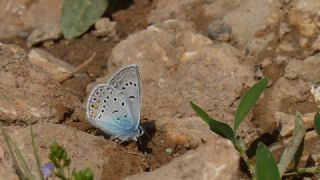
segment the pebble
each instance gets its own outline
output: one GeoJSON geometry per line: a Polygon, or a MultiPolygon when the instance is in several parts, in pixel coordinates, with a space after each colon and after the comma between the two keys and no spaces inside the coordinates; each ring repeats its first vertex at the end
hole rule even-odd
{"type": "Polygon", "coordinates": [[[166,148],[165,150],[168,154],[172,154],[173,153],[173,149],[171,148],[166,148]]]}
{"type": "Polygon", "coordinates": [[[93,31],[93,34],[98,37],[108,37],[110,39],[115,39],[117,38],[116,23],[115,21],[110,21],[109,18],[100,18],[95,24],[95,28],[97,29],[93,31]]]}
{"type": "Polygon", "coordinates": [[[213,40],[217,40],[223,42],[228,42],[231,38],[231,34],[232,30],[230,26],[224,23],[223,21],[217,20],[218,21],[214,21],[208,25],[208,36],[213,40]]]}

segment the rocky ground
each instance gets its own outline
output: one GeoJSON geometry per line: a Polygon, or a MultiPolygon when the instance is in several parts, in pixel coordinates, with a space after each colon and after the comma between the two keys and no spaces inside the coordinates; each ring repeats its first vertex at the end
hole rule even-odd
{"type": "MultiPolygon", "coordinates": [[[[305,149],[302,158],[304,164],[311,157],[315,163],[319,161],[320,142],[313,129],[313,116],[319,109],[320,91],[317,87],[320,79],[320,18],[319,13],[320,1],[316,0],[137,0],[112,0],[108,10],[92,29],[79,38],[69,40],[62,37],[59,25],[61,1],[21,1],[17,0],[7,1],[0,0],[0,68],[0,119],[36,173],[36,166],[32,150],[29,125],[33,124],[36,140],[40,148],[41,157],[45,162],[51,145],[55,140],[66,148],[72,159],[72,168],[90,167],[98,179],[248,179],[247,174],[242,169],[238,154],[229,141],[217,136],[196,116],[189,104],[190,99],[201,106],[214,118],[232,124],[235,112],[243,93],[259,79],[267,76],[271,82],[256,106],[241,126],[239,136],[243,137],[247,146],[254,145],[258,139],[268,144],[281,143],[292,134],[295,113],[300,112],[303,116],[308,130],[305,142],[305,149]],[[142,96],[141,123],[151,137],[143,136],[139,143],[118,144],[101,133],[88,124],[85,114],[86,99],[94,85],[107,79],[118,69],[128,64],[138,64],[141,70],[142,84],[142,96]],[[65,81],[60,79],[95,53],[94,60],[81,71],[65,81]]],[[[1,135],[0,140],[0,177],[18,179],[13,169],[10,156],[1,135]]],[[[274,154],[284,146],[274,145],[274,154]]]]}

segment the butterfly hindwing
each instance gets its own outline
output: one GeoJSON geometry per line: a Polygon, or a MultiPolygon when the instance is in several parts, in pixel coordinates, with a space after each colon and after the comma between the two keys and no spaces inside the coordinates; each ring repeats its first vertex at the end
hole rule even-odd
{"type": "Polygon", "coordinates": [[[108,84],[109,84],[122,93],[129,105],[132,115],[135,128],[136,129],[138,128],[140,120],[140,87],[141,89],[139,70],[137,65],[131,65],[122,69],[113,75],[113,77],[109,80],[108,84]]]}
{"type": "Polygon", "coordinates": [[[133,120],[131,111],[129,107],[128,103],[122,94],[118,90],[113,87],[109,85],[104,84],[100,84],[95,87],[92,91],[89,97],[87,107],[87,115],[90,122],[94,125],[99,128],[106,133],[115,136],[119,136],[132,128],[133,124],[133,120]]]}

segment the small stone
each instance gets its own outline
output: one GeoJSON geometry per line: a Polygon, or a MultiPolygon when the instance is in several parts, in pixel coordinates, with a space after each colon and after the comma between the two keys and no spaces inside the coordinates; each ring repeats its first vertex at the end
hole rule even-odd
{"type": "Polygon", "coordinates": [[[264,59],[261,64],[261,67],[264,68],[272,64],[272,61],[269,59],[264,59]]]}
{"type": "Polygon", "coordinates": [[[278,56],[275,58],[275,62],[279,65],[284,64],[288,62],[288,57],[282,56],[278,56]]]}
{"type": "Polygon", "coordinates": [[[285,72],[285,77],[290,80],[294,80],[298,78],[298,74],[294,72],[287,72],[286,74],[285,72]]]}
{"type": "Polygon", "coordinates": [[[316,31],[317,27],[313,20],[311,15],[307,13],[302,12],[297,10],[292,10],[294,11],[290,11],[288,15],[289,24],[296,28],[300,34],[306,37],[310,37],[314,35],[316,31]]]}
{"type": "Polygon", "coordinates": [[[223,21],[218,20],[213,22],[208,26],[208,35],[211,39],[220,41],[225,42],[229,41],[231,38],[231,34],[232,30],[230,26],[224,23],[223,21]]]}
{"type": "Polygon", "coordinates": [[[255,78],[259,79],[263,78],[263,74],[261,68],[257,68],[255,71],[254,76],[255,78]]]}
{"type": "Polygon", "coordinates": [[[0,159],[3,159],[5,155],[5,152],[3,148],[1,146],[0,149],[0,159]]]}
{"type": "Polygon", "coordinates": [[[31,63],[39,67],[40,67],[46,71],[50,74],[53,75],[54,78],[58,79],[64,75],[71,72],[73,69],[72,65],[71,65],[66,62],[61,60],[54,56],[50,53],[44,50],[35,48],[30,51],[28,55],[28,58],[31,63]]]}
{"type": "Polygon", "coordinates": [[[115,39],[117,38],[116,23],[115,21],[110,21],[109,18],[100,18],[95,24],[95,28],[97,29],[93,31],[93,34],[98,37],[108,37],[110,39],[115,39]]]}
{"type": "Polygon", "coordinates": [[[284,4],[288,4],[292,1],[290,0],[282,0],[280,1],[284,4]]]}
{"type": "Polygon", "coordinates": [[[314,41],[312,45],[312,49],[316,50],[320,50],[320,37],[319,35],[315,41],[314,41]]]}
{"type": "Polygon", "coordinates": [[[32,47],[35,43],[36,44],[47,41],[48,40],[54,40],[60,38],[62,35],[60,27],[58,24],[50,24],[33,30],[29,36],[28,35],[27,44],[28,47],[32,47]]]}
{"type": "Polygon", "coordinates": [[[280,25],[279,29],[279,33],[280,37],[282,37],[286,34],[290,32],[291,30],[288,24],[284,22],[281,22],[280,25]]]}
{"type": "Polygon", "coordinates": [[[318,15],[314,17],[314,21],[317,27],[320,28],[320,16],[318,15]]]}
{"type": "Polygon", "coordinates": [[[171,148],[167,148],[165,149],[166,153],[171,154],[173,153],[173,149],[171,148]]]}
{"type": "Polygon", "coordinates": [[[281,51],[290,52],[295,50],[295,49],[291,43],[287,41],[282,41],[279,45],[277,51],[278,49],[281,53],[281,51]]]}
{"type": "Polygon", "coordinates": [[[320,101],[320,86],[316,86],[314,85],[312,86],[311,87],[311,92],[313,95],[315,100],[318,102],[320,101]]]}
{"type": "Polygon", "coordinates": [[[302,48],[306,48],[308,44],[308,39],[303,37],[302,37],[299,39],[299,43],[302,48]]]}
{"type": "MultiPolygon", "coordinates": [[[[295,115],[288,114],[278,111],[276,112],[275,112],[273,117],[275,118],[277,124],[281,126],[280,135],[282,137],[287,137],[291,135],[293,131],[295,122],[295,115]]],[[[303,114],[302,117],[304,124],[307,129],[311,128],[314,126],[313,119],[315,113],[305,113],[307,114],[303,114]]]]}

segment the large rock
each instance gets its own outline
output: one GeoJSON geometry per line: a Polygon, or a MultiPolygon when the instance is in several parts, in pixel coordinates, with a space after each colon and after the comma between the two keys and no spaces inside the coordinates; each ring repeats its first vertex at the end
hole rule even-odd
{"type": "MultiPolygon", "coordinates": [[[[287,78],[294,77],[302,79],[306,81],[312,82],[315,83],[319,81],[320,77],[320,72],[319,68],[315,68],[320,66],[320,60],[319,62],[320,54],[315,54],[315,55],[307,57],[306,59],[302,60],[297,60],[293,59],[289,61],[285,69],[285,74],[283,75],[287,78]]],[[[308,87],[311,88],[311,87],[312,86],[308,87]]]]}
{"type": "MultiPolygon", "coordinates": [[[[117,146],[116,143],[106,141],[102,138],[96,137],[91,135],[66,126],[48,123],[41,123],[33,126],[33,130],[35,139],[43,165],[49,161],[48,157],[52,143],[56,142],[65,148],[71,160],[71,164],[70,168],[72,169],[76,168],[78,170],[86,168],[90,168],[93,172],[96,179],[100,179],[103,168],[103,163],[109,159],[105,156],[105,152],[112,150],[117,146]]],[[[28,163],[32,170],[32,173],[38,177],[37,168],[33,150],[29,127],[19,127],[6,127],[5,129],[19,149],[28,163]]],[[[8,154],[6,145],[2,135],[0,138],[0,149],[4,149],[6,154],[8,154]]],[[[4,164],[8,166],[10,157],[5,160],[4,164]]]]}
{"type": "Polygon", "coordinates": [[[291,3],[293,7],[294,8],[301,11],[308,13],[317,14],[319,13],[320,3],[319,1],[315,0],[292,0],[292,3],[291,3]]]}
{"type": "Polygon", "coordinates": [[[242,49],[247,49],[250,53],[255,54],[264,51],[270,42],[274,39],[276,34],[278,30],[277,28],[280,21],[281,17],[280,5],[278,1],[272,0],[258,0],[260,1],[252,0],[248,0],[246,1],[242,1],[239,6],[231,11],[223,17],[223,21],[231,26],[233,34],[234,39],[242,49]]]}
{"type": "Polygon", "coordinates": [[[11,0],[13,1],[0,1],[0,6],[2,10],[0,13],[0,38],[7,38],[11,36],[19,35],[22,36],[26,36],[35,29],[42,29],[47,26],[54,27],[59,27],[60,15],[60,11],[62,4],[62,0],[52,1],[41,0],[35,1],[11,0]]]}
{"type": "Polygon", "coordinates": [[[292,4],[292,8],[290,10],[288,14],[288,19],[290,24],[297,29],[300,34],[307,37],[312,37],[317,31],[320,24],[319,19],[319,11],[320,5],[319,1],[315,0],[293,0],[292,4]]]}
{"type": "Polygon", "coordinates": [[[161,1],[157,1],[157,4],[155,9],[153,10],[152,11],[148,17],[148,22],[151,23],[161,23],[161,22],[169,19],[173,19],[186,20],[186,19],[188,16],[188,14],[186,10],[192,8],[192,4],[193,4],[197,1],[193,0],[182,0],[184,1],[178,0],[159,0],[161,1]]]}
{"type": "Polygon", "coordinates": [[[175,159],[167,165],[149,173],[144,173],[132,176],[126,178],[126,180],[152,179],[156,180],[169,179],[181,180],[183,179],[192,180],[205,180],[209,179],[216,180],[222,179],[227,180],[238,179],[239,157],[237,152],[234,148],[231,142],[220,139],[214,142],[210,142],[204,146],[197,149],[193,151],[190,151],[180,157],[175,159]]]}
{"type": "Polygon", "coordinates": [[[191,100],[198,104],[219,119],[228,121],[233,118],[232,113],[235,107],[233,106],[243,88],[250,86],[254,83],[253,76],[253,68],[241,61],[241,53],[235,48],[227,44],[212,44],[210,39],[194,32],[192,25],[178,21],[167,21],[158,26],[152,26],[145,30],[134,34],[118,44],[113,50],[110,60],[109,72],[113,72],[117,69],[128,64],[138,64],[141,70],[142,86],[142,116],[151,119],[156,119],[162,117],[187,117],[195,115],[188,102],[191,100]]]}
{"type": "MultiPolygon", "coordinates": [[[[211,158],[207,154],[199,153],[203,150],[197,150],[206,147],[207,151],[213,151],[210,153],[215,153],[215,148],[211,149],[214,141],[216,147],[220,147],[220,151],[227,152],[232,151],[232,147],[230,141],[220,137],[212,132],[207,124],[202,121],[199,117],[183,118],[173,118],[166,117],[151,121],[143,121],[142,125],[149,135],[145,135],[140,139],[143,145],[144,139],[152,138],[152,142],[149,142],[147,146],[150,152],[143,154],[137,150],[137,145],[141,150],[141,145],[137,144],[130,144],[126,151],[119,149],[111,152],[107,155],[109,160],[105,163],[104,179],[122,179],[130,175],[141,173],[142,170],[146,169],[149,171],[153,171],[157,168],[171,166],[170,160],[182,157],[182,160],[187,150],[191,154],[195,153],[197,157],[201,155],[201,159],[211,158]],[[150,129],[151,124],[154,124],[155,130],[150,129]]],[[[226,161],[234,161],[234,165],[238,165],[239,159],[232,157],[226,161]]],[[[171,176],[183,176],[185,172],[176,172],[171,176]]],[[[190,167],[196,168],[198,164],[194,162],[190,162],[190,167]]]]}
{"type": "Polygon", "coordinates": [[[0,84],[0,118],[9,123],[18,122],[31,123],[39,121],[43,121],[58,122],[64,120],[66,114],[72,113],[76,108],[81,109],[82,105],[77,97],[75,96],[67,90],[62,88],[57,80],[47,71],[33,64],[27,59],[25,51],[17,46],[0,44],[1,51],[0,58],[1,58],[0,65],[0,75],[1,79],[0,84]]]}
{"type": "Polygon", "coordinates": [[[267,46],[277,37],[280,21],[282,17],[282,14],[279,1],[275,0],[262,0],[258,1],[254,0],[248,0],[244,1],[238,0],[231,0],[201,1],[190,0],[186,1],[174,0],[170,1],[166,0],[161,0],[157,2],[157,6],[150,14],[148,18],[149,22],[157,24],[169,19],[173,19],[186,21],[190,21],[197,25],[197,29],[205,31],[210,23],[215,20],[222,20],[231,27],[233,33],[232,34],[233,39],[242,50],[245,50],[254,55],[259,53],[265,51],[267,46]]]}

